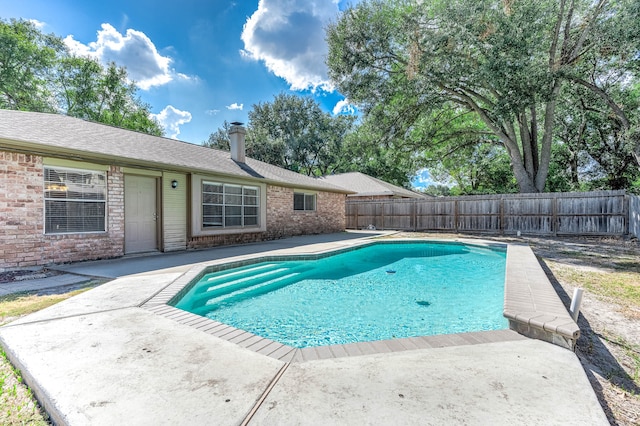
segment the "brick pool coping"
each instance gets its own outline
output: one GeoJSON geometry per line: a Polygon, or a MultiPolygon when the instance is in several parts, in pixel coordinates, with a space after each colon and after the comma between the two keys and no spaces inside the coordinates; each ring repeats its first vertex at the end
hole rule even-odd
{"type": "Polygon", "coordinates": [[[380,241],[371,240],[352,242],[348,247],[324,244],[316,251],[302,254],[293,252],[285,254],[278,252],[241,256],[197,264],[172,283],[140,305],[149,311],[258,353],[287,362],[297,362],[381,353],[386,353],[420,349],[488,343],[533,338],[549,342],[573,350],[580,331],[560,300],[529,246],[498,243],[482,243],[459,240],[453,241],[425,239],[396,239],[380,241]],[[374,243],[400,244],[418,241],[427,241],[443,243],[460,243],[479,246],[506,247],[507,252],[505,278],[504,316],[508,319],[510,330],[501,330],[415,337],[298,349],[254,334],[208,318],[173,307],[168,303],[184,294],[190,284],[210,272],[264,261],[287,260],[312,260],[355,249],[374,243]]]}
{"type": "Polygon", "coordinates": [[[531,248],[527,245],[518,245],[510,244],[507,249],[507,258],[505,280],[505,301],[503,314],[509,321],[510,328],[528,337],[546,341],[573,350],[580,335],[580,329],[567,310],[544,272],[531,248]]]}

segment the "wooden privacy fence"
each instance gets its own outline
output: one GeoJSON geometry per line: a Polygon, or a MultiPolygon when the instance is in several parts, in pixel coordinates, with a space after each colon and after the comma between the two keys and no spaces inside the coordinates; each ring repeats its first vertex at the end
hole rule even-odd
{"type": "Polygon", "coordinates": [[[565,235],[628,235],[630,221],[629,196],[623,191],[603,191],[599,192],[523,194],[516,194],[426,198],[422,199],[399,199],[364,201],[346,200],[346,225],[348,229],[364,229],[374,227],[381,230],[437,231],[512,234],[565,235]]]}
{"type": "Polygon", "coordinates": [[[640,196],[635,196],[631,195],[629,198],[629,234],[633,235],[640,238],[640,196]]]}

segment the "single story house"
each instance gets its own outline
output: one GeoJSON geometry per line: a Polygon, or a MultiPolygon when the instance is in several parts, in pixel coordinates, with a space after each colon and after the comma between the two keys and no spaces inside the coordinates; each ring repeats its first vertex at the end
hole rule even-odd
{"type": "Polygon", "coordinates": [[[0,271],[16,268],[122,256],[131,253],[158,251],[173,251],[259,241],[303,234],[339,232],[345,230],[345,196],[350,190],[249,158],[244,156],[244,128],[238,124],[231,128],[231,153],[176,140],[139,133],[62,115],[8,110],[0,110],[0,271]]]}
{"type": "Polygon", "coordinates": [[[353,192],[347,196],[347,199],[357,201],[373,200],[396,199],[421,198],[425,198],[425,195],[394,185],[360,172],[350,172],[341,174],[327,175],[318,179],[353,192]]]}

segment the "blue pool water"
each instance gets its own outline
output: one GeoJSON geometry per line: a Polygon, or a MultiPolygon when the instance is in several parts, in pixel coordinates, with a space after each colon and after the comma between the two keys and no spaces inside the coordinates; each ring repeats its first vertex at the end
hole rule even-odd
{"type": "Polygon", "coordinates": [[[504,282],[506,250],[451,243],[379,243],[370,246],[316,260],[267,262],[207,274],[190,288],[174,306],[297,348],[429,335],[503,329],[509,325],[503,316],[504,282]]]}

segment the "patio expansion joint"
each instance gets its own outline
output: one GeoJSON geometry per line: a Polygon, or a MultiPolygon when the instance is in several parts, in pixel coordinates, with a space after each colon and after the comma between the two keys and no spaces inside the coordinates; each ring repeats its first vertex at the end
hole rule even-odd
{"type": "MultiPolygon", "coordinates": [[[[141,302],[137,307],[145,307],[145,305],[149,304],[155,300],[153,299],[159,298],[160,294],[166,291],[172,286],[174,286],[177,282],[182,280],[185,276],[189,274],[191,270],[183,273],[175,279],[163,287],[155,292],[150,296],[141,302]]],[[[182,288],[182,286],[179,287],[182,288]]]]}
{"type": "Polygon", "coordinates": [[[44,319],[18,323],[9,323],[1,327],[5,328],[9,328],[18,327],[26,325],[39,324],[47,323],[64,319],[93,315],[112,312],[124,310],[133,308],[136,309],[140,307],[133,305],[132,306],[128,306],[110,309],[87,312],[57,317],[44,319]]]}
{"type": "Polygon", "coordinates": [[[252,418],[260,408],[272,390],[274,388],[289,366],[291,362],[286,362],[278,371],[265,390],[248,413],[240,424],[242,426],[248,425],[252,418]]]}

